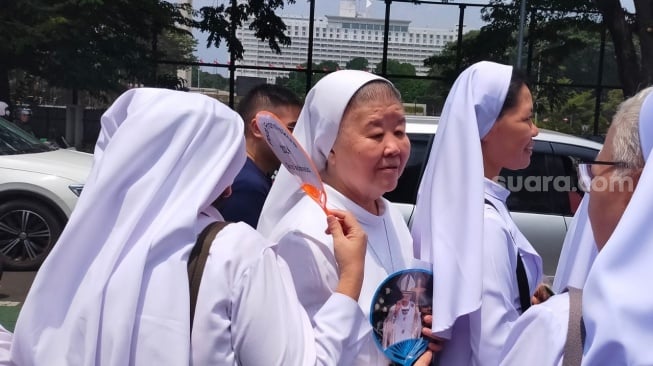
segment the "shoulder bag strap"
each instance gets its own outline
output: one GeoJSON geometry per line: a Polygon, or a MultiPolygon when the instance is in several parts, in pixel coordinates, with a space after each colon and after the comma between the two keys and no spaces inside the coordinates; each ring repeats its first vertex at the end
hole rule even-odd
{"type": "Polygon", "coordinates": [[[204,269],[208,256],[211,245],[217,234],[230,222],[214,222],[208,225],[200,234],[189,256],[187,267],[190,293],[190,328],[192,333],[192,331],[195,309],[200,285],[204,269]]]}
{"type": "MultiPolygon", "coordinates": [[[[517,250],[517,258],[516,275],[519,294],[521,310],[523,314],[531,305],[530,294],[527,273],[526,275],[525,267],[518,249],[517,250]]],[[[489,205],[499,212],[496,206],[492,202],[485,198],[485,204],[489,205]]],[[[514,243],[514,237],[513,240],[514,243]]]]}
{"type": "Polygon", "coordinates": [[[570,302],[568,328],[566,340],[564,348],[563,366],[580,366],[583,354],[584,333],[584,328],[582,318],[582,290],[568,286],[568,290],[570,302]]]}

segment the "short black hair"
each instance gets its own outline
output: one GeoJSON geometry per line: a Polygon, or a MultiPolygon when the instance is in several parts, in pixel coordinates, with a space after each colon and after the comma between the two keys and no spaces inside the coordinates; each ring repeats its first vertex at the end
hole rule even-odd
{"type": "Polygon", "coordinates": [[[506,97],[503,104],[498,117],[500,117],[507,111],[512,108],[516,106],[518,102],[518,95],[523,85],[529,87],[528,79],[525,73],[521,70],[514,67],[513,66],[511,78],[509,86],[506,97]]]}
{"type": "Polygon", "coordinates": [[[297,107],[301,109],[303,105],[302,101],[288,88],[274,84],[259,84],[250,90],[241,100],[238,106],[237,111],[245,123],[245,132],[249,129],[249,123],[259,111],[273,108],[290,106],[291,107],[297,107]]]}

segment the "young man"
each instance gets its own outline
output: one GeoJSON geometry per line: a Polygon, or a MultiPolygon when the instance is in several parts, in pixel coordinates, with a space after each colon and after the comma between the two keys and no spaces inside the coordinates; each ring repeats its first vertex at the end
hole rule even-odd
{"type": "Polygon", "coordinates": [[[277,116],[283,124],[292,131],[297,120],[303,104],[293,92],[281,86],[270,84],[261,84],[250,91],[241,101],[237,110],[245,124],[245,133],[247,160],[244,166],[235,179],[230,196],[216,204],[226,220],[234,222],[243,221],[255,228],[264,203],[272,184],[272,175],[280,167],[280,162],[276,157],[267,144],[262,133],[257,126],[255,117],[258,112],[263,111],[271,112],[277,116]]]}

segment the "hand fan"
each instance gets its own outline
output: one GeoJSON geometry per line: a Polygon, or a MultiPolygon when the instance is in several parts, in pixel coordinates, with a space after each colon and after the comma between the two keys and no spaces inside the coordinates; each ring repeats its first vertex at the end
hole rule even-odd
{"type": "Polygon", "coordinates": [[[256,123],[263,134],[266,141],[274,153],[286,169],[294,176],[298,179],[302,190],[318,204],[328,214],[326,206],[326,194],[318,171],[309,156],[292,134],[280,121],[273,113],[263,111],[256,114],[256,123]]]}
{"type": "Polygon", "coordinates": [[[372,300],[370,312],[370,320],[377,347],[391,360],[402,365],[412,365],[427,349],[428,341],[421,336],[421,331],[423,327],[422,320],[423,315],[432,315],[432,297],[433,275],[431,271],[423,269],[406,269],[392,274],[380,284],[372,300]]]}

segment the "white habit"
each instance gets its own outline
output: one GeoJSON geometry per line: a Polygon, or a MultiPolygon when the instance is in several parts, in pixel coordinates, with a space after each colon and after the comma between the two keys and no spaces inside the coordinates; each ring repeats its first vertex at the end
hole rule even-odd
{"type": "Polygon", "coordinates": [[[564,293],[550,297],[546,302],[532,306],[515,322],[505,343],[500,366],[518,366],[522,365],[535,366],[562,366],[564,348],[567,335],[569,316],[569,293],[564,293]]]}
{"type": "Polygon", "coordinates": [[[541,259],[513,222],[505,206],[508,191],[485,178],[481,142],[498,118],[509,88],[513,67],[484,61],[472,65],[460,74],[447,97],[426,169],[419,188],[412,228],[415,250],[420,259],[433,263],[433,333],[448,340],[441,354],[441,365],[494,365],[498,363],[503,345],[513,323],[521,312],[516,273],[517,253],[521,253],[528,279],[530,295],[534,292],[542,277],[541,259]],[[496,208],[484,204],[484,199],[491,201],[496,208]]]}

